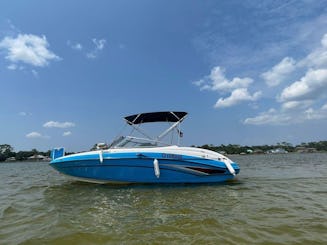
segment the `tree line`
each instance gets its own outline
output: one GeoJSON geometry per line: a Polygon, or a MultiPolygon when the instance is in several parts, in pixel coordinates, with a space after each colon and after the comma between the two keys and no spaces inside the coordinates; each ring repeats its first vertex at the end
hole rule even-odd
{"type": "MultiPolygon", "coordinates": [[[[281,148],[289,152],[294,152],[300,148],[310,148],[314,149],[318,151],[327,151],[327,141],[321,141],[317,142],[302,143],[294,146],[290,143],[284,142],[278,143],[274,145],[264,145],[248,146],[244,146],[236,144],[230,144],[226,145],[222,144],[218,146],[211,144],[207,144],[200,146],[196,146],[204,149],[208,149],[217,152],[222,152],[228,154],[237,154],[253,152],[256,153],[261,153],[266,152],[273,149],[281,148]]],[[[13,158],[18,161],[28,160],[27,159],[32,156],[39,155],[47,157],[50,157],[51,150],[45,151],[38,151],[37,149],[33,149],[29,151],[21,151],[15,152],[13,147],[8,144],[0,144],[0,163],[10,158],[13,158]]],[[[72,154],[75,152],[67,152],[66,155],[72,154]]]]}
{"type": "Polygon", "coordinates": [[[236,144],[230,144],[226,145],[222,144],[218,146],[216,146],[211,144],[207,144],[200,146],[196,146],[198,147],[210,150],[217,152],[222,152],[228,154],[233,154],[250,153],[248,152],[257,153],[264,153],[269,151],[270,150],[279,149],[279,148],[283,149],[288,152],[295,152],[300,149],[315,149],[315,150],[320,152],[325,151],[327,151],[327,141],[321,141],[317,142],[314,142],[302,143],[298,145],[292,145],[291,143],[285,142],[278,143],[274,145],[262,145],[248,146],[244,146],[236,144]]]}
{"type": "MultiPolygon", "coordinates": [[[[37,149],[33,149],[29,151],[21,151],[15,152],[13,147],[11,145],[7,144],[0,144],[0,162],[6,161],[6,160],[10,158],[12,159],[13,158],[17,161],[22,161],[26,160],[30,157],[39,155],[42,156],[46,157],[50,157],[51,151],[52,150],[44,151],[38,151],[37,149]]],[[[66,155],[72,154],[75,152],[67,152],[66,155]]]]}
{"type": "Polygon", "coordinates": [[[40,155],[49,157],[51,152],[50,150],[46,151],[47,152],[38,151],[37,149],[33,149],[29,151],[21,151],[15,152],[12,146],[8,144],[1,144],[0,147],[0,162],[3,161],[7,160],[9,158],[16,158],[14,159],[18,161],[27,160],[30,156],[40,155]]]}

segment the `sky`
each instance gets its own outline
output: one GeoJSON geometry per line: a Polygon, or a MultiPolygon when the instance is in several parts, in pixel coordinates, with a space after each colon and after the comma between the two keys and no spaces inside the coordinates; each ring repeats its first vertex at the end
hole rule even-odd
{"type": "Polygon", "coordinates": [[[327,2],[318,0],[264,1],[255,0],[203,1],[188,0],[166,1],[143,0],[137,1],[66,1],[6,0],[0,2],[0,144],[11,144],[15,151],[36,149],[45,150],[63,146],[68,151],[81,151],[90,149],[96,142],[110,142],[119,132],[124,124],[122,117],[142,112],[165,111],[185,111],[189,113],[188,117],[183,123],[183,145],[224,144],[257,145],[287,142],[294,144],[327,139],[327,2]]]}

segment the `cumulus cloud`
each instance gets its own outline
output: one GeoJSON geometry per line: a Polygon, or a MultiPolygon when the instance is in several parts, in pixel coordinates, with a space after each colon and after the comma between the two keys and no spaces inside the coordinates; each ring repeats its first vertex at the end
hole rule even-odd
{"type": "Polygon", "coordinates": [[[65,128],[74,127],[75,125],[75,123],[71,122],[63,122],[53,121],[49,121],[45,123],[44,122],[43,127],[50,128],[65,128]]]}
{"type": "Polygon", "coordinates": [[[69,40],[68,39],[67,44],[68,46],[73,49],[79,51],[83,49],[83,48],[82,44],[78,43],[79,42],[74,43],[69,40]]]}
{"type": "Polygon", "coordinates": [[[327,104],[326,104],[321,107],[317,109],[311,108],[308,109],[304,111],[304,120],[316,120],[327,119],[327,104]]]}
{"type": "Polygon", "coordinates": [[[220,97],[214,106],[214,108],[221,108],[230,107],[238,104],[245,101],[256,101],[262,95],[261,91],[257,91],[251,95],[247,88],[253,83],[253,79],[247,77],[243,78],[235,77],[230,80],[226,78],[225,74],[225,70],[220,66],[216,66],[211,70],[210,74],[197,81],[193,82],[194,86],[200,87],[200,90],[205,90],[218,92],[219,94],[226,95],[230,95],[225,98],[220,97]]]}
{"type": "Polygon", "coordinates": [[[106,40],[104,39],[97,40],[96,38],[93,38],[92,41],[95,46],[95,48],[91,51],[86,54],[86,57],[92,59],[96,58],[99,52],[104,49],[105,43],[106,45],[106,40]]]}
{"type": "MultiPolygon", "coordinates": [[[[277,87],[266,93],[268,94],[275,93],[275,102],[274,109],[262,112],[247,118],[242,123],[255,125],[268,124],[279,125],[284,124],[301,123],[306,121],[327,119],[327,105],[325,101],[327,98],[327,33],[322,36],[320,44],[311,50],[306,56],[300,57],[296,60],[289,56],[284,56],[281,61],[259,75],[269,88],[277,87]],[[283,87],[278,86],[283,84],[283,87]]],[[[210,74],[192,83],[202,91],[213,91],[219,93],[220,97],[214,106],[216,108],[222,108],[236,105],[248,101],[257,101],[264,94],[260,91],[254,91],[250,89],[254,81],[252,78],[246,77],[241,78],[237,77],[230,79],[226,77],[224,68],[217,66],[211,70],[210,74]]]]}
{"type": "Polygon", "coordinates": [[[314,50],[308,55],[303,60],[299,61],[299,66],[304,66],[316,68],[326,68],[327,66],[327,33],[322,37],[321,42],[321,46],[314,50]]]}
{"type": "Polygon", "coordinates": [[[308,120],[318,120],[327,118],[327,110],[326,112],[323,108],[316,110],[312,109],[314,108],[310,108],[306,110],[305,109],[304,115],[305,113],[305,119],[308,120]]]}
{"type": "Polygon", "coordinates": [[[73,133],[70,131],[65,131],[62,136],[67,137],[65,136],[69,136],[73,133]]]}
{"type": "Polygon", "coordinates": [[[46,137],[41,134],[37,132],[32,132],[28,134],[26,134],[26,138],[43,138],[46,137]]]}
{"type": "Polygon", "coordinates": [[[285,102],[283,101],[298,100],[317,99],[319,96],[326,95],[327,91],[327,69],[320,69],[314,70],[310,69],[300,80],[293,83],[289,86],[284,89],[279,97],[280,101],[285,102]]]}
{"type": "Polygon", "coordinates": [[[260,113],[258,116],[248,118],[244,120],[243,124],[262,125],[266,124],[271,125],[285,125],[289,124],[302,123],[306,121],[318,120],[327,119],[327,103],[318,109],[314,109],[310,107],[304,110],[302,109],[308,106],[304,104],[297,106],[288,110],[281,109],[281,110],[270,109],[269,111],[260,113]]]}
{"type": "Polygon", "coordinates": [[[327,104],[322,103],[327,99],[327,32],[321,39],[320,46],[316,48],[303,58],[296,62],[295,60],[289,57],[285,57],[280,63],[272,68],[268,72],[261,74],[268,86],[272,86],[277,85],[281,82],[286,82],[285,80],[292,72],[297,74],[297,76],[302,74],[299,79],[290,83],[283,88],[276,97],[276,102],[280,105],[279,109],[275,109],[260,113],[256,116],[245,119],[243,123],[256,125],[265,124],[277,125],[284,124],[301,123],[306,121],[315,120],[327,120],[327,104]],[[274,81],[279,81],[275,83],[274,81]]]}
{"type": "MultiPolygon", "coordinates": [[[[13,63],[18,63],[20,62],[34,66],[41,67],[48,65],[51,60],[61,60],[58,56],[48,49],[49,45],[45,36],[39,36],[31,34],[17,34],[19,35],[15,38],[7,36],[0,41],[0,49],[3,49],[7,51],[6,59],[13,63]]],[[[7,67],[10,69],[9,67],[14,67],[12,66],[7,67]]]]}
{"type": "Polygon", "coordinates": [[[225,70],[219,66],[215,66],[211,71],[210,75],[206,76],[202,79],[192,83],[195,85],[200,87],[200,90],[208,90],[222,92],[231,91],[237,88],[245,88],[249,86],[253,81],[251,78],[242,78],[236,77],[231,80],[228,80],[225,76],[225,70]]]}
{"type": "Polygon", "coordinates": [[[263,73],[261,76],[265,81],[268,86],[271,87],[277,86],[285,80],[288,76],[290,74],[294,71],[296,67],[296,63],[294,59],[290,57],[285,57],[282,61],[273,67],[268,71],[263,73]]]}
{"type": "Polygon", "coordinates": [[[214,107],[217,108],[221,108],[233,106],[245,101],[256,101],[261,96],[261,92],[260,91],[256,92],[252,95],[248,92],[247,88],[241,88],[233,90],[229,97],[225,98],[220,98],[216,103],[214,107]]]}
{"type": "Polygon", "coordinates": [[[296,110],[301,109],[305,109],[311,106],[314,102],[313,100],[305,100],[303,101],[288,101],[283,103],[281,108],[283,111],[296,110]]]}
{"type": "Polygon", "coordinates": [[[286,114],[281,114],[277,111],[274,109],[272,108],[266,112],[263,112],[258,115],[258,116],[250,118],[248,118],[244,120],[244,124],[261,125],[265,124],[278,125],[283,124],[287,124],[291,121],[292,117],[290,115],[286,114]]]}
{"type": "Polygon", "coordinates": [[[282,111],[301,110],[301,111],[296,112],[305,115],[309,118],[326,118],[323,116],[321,117],[315,114],[324,112],[323,108],[316,110],[312,109],[312,106],[317,105],[323,100],[327,97],[327,33],[321,38],[321,46],[315,49],[304,58],[297,63],[297,67],[302,70],[307,70],[304,74],[299,80],[292,83],[285,87],[277,97],[278,102],[282,103],[281,108],[282,111]]]}

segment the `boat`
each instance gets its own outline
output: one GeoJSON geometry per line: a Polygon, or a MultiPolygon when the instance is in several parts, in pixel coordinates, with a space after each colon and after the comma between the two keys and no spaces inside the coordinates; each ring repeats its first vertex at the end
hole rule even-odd
{"type": "Polygon", "coordinates": [[[187,112],[175,111],[164,111],[160,112],[140,113],[124,117],[125,121],[133,130],[131,134],[127,136],[121,136],[117,138],[109,145],[102,143],[94,150],[65,156],[63,148],[52,149],[50,166],[65,175],[73,177],[77,180],[96,183],[125,184],[137,183],[152,184],[195,183],[213,183],[222,182],[233,179],[240,171],[238,164],[221,154],[210,150],[194,147],[185,147],[179,146],[183,134],[180,125],[187,116],[187,112]],[[158,136],[154,137],[150,136],[141,126],[148,125],[151,123],[170,124],[158,136]],[[169,135],[175,136],[170,142],[166,142],[169,135]],[[137,137],[133,134],[137,132],[137,137]]]}

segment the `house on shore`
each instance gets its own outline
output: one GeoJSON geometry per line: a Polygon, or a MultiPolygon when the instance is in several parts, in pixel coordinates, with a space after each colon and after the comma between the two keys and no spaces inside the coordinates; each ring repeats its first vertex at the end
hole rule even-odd
{"type": "Polygon", "coordinates": [[[289,152],[282,148],[275,148],[277,149],[272,149],[267,151],[266,153],[269,154],[285,154],[289,152]]]}
{"type": "Polygon", "coordinates": [[[16,158],[14,157],[10,157],[5,160],[7,162],[12,162],[16,161],[16,158]]]}
{"type": "Polygon", "coordinates": [[[315,148],[299,147],[296,147],[295,151],[298,153],[313,153],[317,152],[317,149],[315,148]]]}
{"type": "Polygon", "coordinates": [[[27,160],[32,161],[50,161],[51,159],[49,157],[41,155],[34,155],[30,157],[29,156],[27,160]]]}

